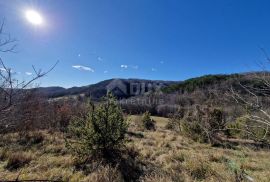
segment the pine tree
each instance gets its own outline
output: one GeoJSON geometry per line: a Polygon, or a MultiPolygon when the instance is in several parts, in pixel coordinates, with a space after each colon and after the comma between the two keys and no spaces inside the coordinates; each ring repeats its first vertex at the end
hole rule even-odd
{"type": "Polygon", "coordinates": [[[87,115],[82,117],[78,117],[74,118],[69,127],[69,135],[73,138],[66,140],[67,146],[75,152],[78,157],[88,157],[92,155],[99,156],[106,158],[110,157],[111,154],[118,149],[124,146],[125,138],[125,134],[127,130],[128,125],[126,120],[124,119],[122,111],[112,94],[107,94],[107,95],[102,103],[96,107],[90,102],[89,111],[87,115]]]}
{"type": "Polygon", "coordinates": [[[152,118],[151,120],[151,115],[149,111],[148,111],[144,113],[142,117],[142,119],[143,127],[148,130],[154,130],[156,129],[155,124],[155,122],[152,118]]]}

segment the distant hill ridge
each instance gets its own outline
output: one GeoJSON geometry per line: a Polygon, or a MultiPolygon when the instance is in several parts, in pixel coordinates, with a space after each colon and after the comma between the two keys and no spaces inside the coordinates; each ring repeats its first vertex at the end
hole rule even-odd
{"type": "Polygon", "coordinates": [[[191,92],[197,89],[206,89],[210,87],[216,86],[220,86],[225,87],[229,84],[235,84],[240,80],[244,81],[251,80],[251,78],[254,74],[259,75],[270,75],[270,72],[251,72],[247,73],[227,74],[220,74],[206,75],[194,78],[188,79],[184,81],[170,81],[156,80],[134,79],[122,79],[118,78],[106,80],[93,84],[86,86],[66,88],[58,87],[40,87],[35,89],[42,93],[50,98],[63,97],[63,96],[76,95],[85,94],[83,95],[90,96],[94,99],[98,99],[106,95],[108,90],[112,91],[116,97],[127,98],[132,97],[140,89],[138,93],[142,93],[147,92],[151,90],[162,89],[163,93],[186,92],[191,92]]]}
{"type": "Polygon", "coordinates": [[[78,95],[83,94],[89,96],[94,99],[98,99],[99,98],[106,95],[108,89],[112,89],[112,91],[117,97],[126,98],[133,96],[135,92],[136,92],[138,88],[143,89],[145,89],[146,92],[152,89],[156,89],[158,87],[164,88],[165,87],[169,86],[169,85],[178,83],[180,82],[172,81],[153,80],[137,79],[122,79],[114,78],[116,79],[111,79],[102,81],[95,84],[93,84],[86,86],[66,88],[60,87],[42,87],[36,88],[37,91],[51,98],[61,97],[65,96],[74,95],[78,95]],[[125,92],[118,92],[120,87],[125,88],[125,92]],[[114,91],[116,92],[118,93],[114,93],[114,91]],[[134,90],[131,89],[133,88],[134,90]]]}

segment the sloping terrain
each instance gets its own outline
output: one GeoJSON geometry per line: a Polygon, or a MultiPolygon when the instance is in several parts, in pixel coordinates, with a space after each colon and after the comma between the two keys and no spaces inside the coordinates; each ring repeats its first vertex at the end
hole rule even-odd
{"type": "MultiPolygon", "coordinates": [[[[136,158],[144,165],[140,167],[143,172],[138,180],[147,182],[182,181],[235,181],[236,177],[236,172],[243,173],[245,178],[249,178],[255,181],[268,182],[270,174],[270,164],[269,151],[261,149],[259,150],[239,146],[235,149],[227,149],[211,147],[209,144],[200,144],[175,132],[169,131],[164,128],[167,122],[167,118],[153,117],[157,124],[157,131],[151,131],[142,130],[137,127],[138,116],[131,116],[129,131],[135,134],[128,137],[128,148],[134,148],[140,155],[136,158]]],[[[17,133],[1,135],[0,145],[7,143],[13,143],[5,148],[1,148],[0,155],[0,180],[44,180],[83,181],[102,182],[123,181],[121,172],[115,168],[99,165],[95,168],[85,169],[76,169],[76,162],[65,146],[65,142],[62,133],[46,131],[41,131],[35,134],[35,140],[28,141],[27,148],[17,133]]]]}

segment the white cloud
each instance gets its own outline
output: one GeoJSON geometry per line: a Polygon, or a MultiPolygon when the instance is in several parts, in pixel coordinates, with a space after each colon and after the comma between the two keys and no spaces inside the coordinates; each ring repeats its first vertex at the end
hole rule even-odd
{"type": "Polygon", "coordinates": [[[31,76],[33,74],[30,72],[26,72],[24,73],[28,76],[31,76]]]}
{"type": "Polygon", "coordinates": [[[104,74],[108,73],[107,69],[106,71],[105,69],[104,74]]]}
{"type": "Polygon", "coordinates": [[[87,71],[94,72],[94,70],[92,68],[80,65],[73,65],[72,67],[81,71],[87,71]]]}
{"type": "Polygon", "coordinates": [[[97,58],[98,61],[103,61],[103,58],[99,56],[97,58]]]}
{"type": "Polygon", "coordinates": [[[128,65],[121,65],[121,68],[127,69],[128,67],[128,65]]]}
{"type": "Polygon", "coordinates": [[[78,54],[78,57],[81,57],[81,54],[78,54]]]}
{"type": "Polygon", "coordinates": [[[133,68],[131,69],[136,69],[136,70],[140,67],[137,65],[128,65],[122,64],[120,67],[124,69],[133,68]]]}
{"type": "Polygon", "coordinates": [[[151,72],[152,70],[153,72],[158,70],[155,68],[151,68],[151,72]]]}

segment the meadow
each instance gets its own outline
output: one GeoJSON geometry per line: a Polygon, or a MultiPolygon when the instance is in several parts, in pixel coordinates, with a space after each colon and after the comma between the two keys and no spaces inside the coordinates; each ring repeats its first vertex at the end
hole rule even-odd
{"type": "Polygon", "coordinates": [[[174,131],[167,130],[165,127],[169,118],[159,117],[152,117],[156,122],[156,130],[152,131],[146,130],[140,127],[140,122],[141,116],[132,115],[128,116],[129,126],[127,137],[127,148],[135,153],[134,156],[125,158],[136,170],[126,167],[126,174],[118,168],[114,166],[92,163],[87,168],[81,169],[76,168],[76,160],[66,148],[64,134],[61,132],[46,130],[41,130],[29,133],[29,139],[22,138],[19,133],[2,134],[0,142],[0,181],[25,180],[34,180],[77,181],[92,181],[99,182],[124,181],[126,175],[133,176],[138,181],[158,182],[169,181],[236,181],[239,177],[239,175],[243,175],[243,180],[248,181],[260,181],[268,182],[270,177],[270,154],[269,150],[260,149],[244,146],[237,146],[233,149],[213,147],[209,144],[204,144],[196,142],[174,131]]]}

